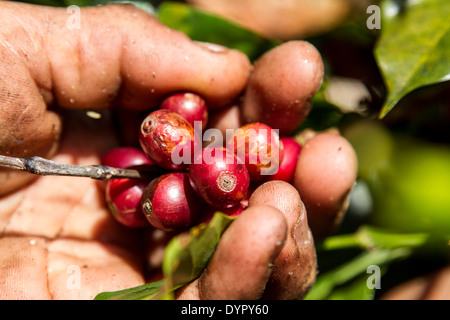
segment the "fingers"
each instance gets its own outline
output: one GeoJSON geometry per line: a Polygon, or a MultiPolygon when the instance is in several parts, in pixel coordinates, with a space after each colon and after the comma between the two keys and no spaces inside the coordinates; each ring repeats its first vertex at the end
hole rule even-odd
{"type": "Polygon", "coordinates": [[[307,116],[311,107],[311,99],[320,87],[323,78],[324,68],[322,58],[316,48],[306,41],[288,41],[267,52],[256,61],[245,92],[242,109],[243,117],[246,122],[262,122],[278,130],[283,135],[290,134],[307,116]]]}
{"type": "Polygon", "coordinates": [[[263,184],[255,190],[249,200],[249,209],[254,206],[265,205],[274,207],[283,213],[287,220],[289,229],[285,245],[275,260],[273,270],[264,292],[263,298],[268,299],[278,299],[282,300],[291,299],[299,299],[304,297],[314,283],[317,271],[317,265],[315,248],[313,238],[308,226],[308,221],[305,209],[297,191],[291,184],[281,181],[271,181],[263,184]]]}
{"type": "MultiPolygon", "coordinates": [[[[85,11],[87,21],[91,15],[98,15],[97,10],[102,10],[101,26],[96,22],[94,26],[88,25],[84,28],[90,28],[101,35],[115,32],[117,36],[102,38],[103,43],[100,47],[89,41],[83,42],[85,31],[81,28],[81,46],[90,53],[93,67],[101,60],[103,55],[108,55],[112,61],[102,69],[110,70],[114,67],[112,76],[121,77],[121,85],[118,99],[125,107],[142,110],[154,106],[166,95],[175,91],[187,90],[196,92],[206,99],[208,106],[212,108],[224,105],[235,99],[245,86],[250,68],[250,64],[247,58],[238,51],[230,50],[221,47],[193,42],[182,33],[164,27],[155,19],[131,6],[110,6],[100,9],[90,9],[85,11]],[[119,20],[120,24],[115,23],[119,20]]],[[[96,95],[101,86],[91,94],[96,95]]]]}
{"type": "Polygon", "coordinates": [[[357,172],[357,158],[354,150],[350,143],[344,138],[338,134],[330,132],[326,132],[316,134],[305,142],[300,153],[293,179],[293,184],[298,191],[306,207],[308,216],[308,220],[310,227],[315,239],[320,239],[332,233],[339,225],[343,218],[346,208],[346,203],[348,195],[356,180],[357,172]]]}
{"type": "Polygon", "coordinates": [[[230,300],[239,299],[257,299],[262,295],[266,282],[270,275],[273,261],[283,246],[286,237],[287,227],[286,221],[282,214],[275,208],[264,206],[253,206],[242,213],[229,227],[224,233],[218,246],[205,271],[198,280],[185,289],[178,298],[220,299],[230,300]]]}
{"type": "Polygon", "coordinates": [[[65,9],[60,9],[14,4],[2,4],[7,12],[3,14],[11,26],[11,32],[16,35],[10,41],[13,48],[21,38],[33,38],[31,44],[21,43],[20,51],[34,59],[26,64],[38,84],[44,84],[62,106],[78,108],[102,108],[107,107],[116,100],[127,107],[137,109],[148,109],[171,91],[192,90],[204,96],[212,107],[229,103],[242,91],[246,83],[250,68],[250,62],[242,53],[217,46],[195,43],[183,34],[170,29],[159,23],[157,19],[137,9],[132,5],[116,5],[82,8],[80,14],[80,23],[78,27],[71,25],[68,20],[70,16],[65,9]],[[36,33],[30,34],[27,26],[33,27],[36,33]]]}
{"type": "MultiPolygon", "coordinates": [[[[55,113],[46,111],[46,107],[39,90],[27,69],[17,58],[16,53],[0,42],[0,155],[27,157],[35,155],[43,157],[49,157],[54,154],[58,141],[58,137],[61,131],[61,122],[55,113]]],[[[0,195],[10,192],[32,179],[32,175],[17,172],[0,168],[0,195]]]]}
{"type": "Polygon", "coordinates": [[[179,293],[178,299],[299,299],[304,297],[314,283],[317,271],[316,253],[312,236],[308,226],[306,212],[296,189],[288,183],[280,181],[273,181],[262,184],[250,197],[248,209],[235,221],[231,225],[224,234],[206,270],[200,278],[182,289],[179,293]]]}

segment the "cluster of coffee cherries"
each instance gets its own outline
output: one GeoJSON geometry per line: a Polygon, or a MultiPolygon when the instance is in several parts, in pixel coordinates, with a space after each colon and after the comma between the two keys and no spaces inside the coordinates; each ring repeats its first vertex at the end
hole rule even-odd
{"type": "Polygon", "coordinates": [[[212,144],[204,146],[202,136],[207,127],[208,109],[203,97],[190,92],[172,94],[163,101],[158,109],[152,112],[142,121],[139,131],[139,143],[142,148],[128,147],[121,147],[111,150],[102,157],[102,165],[120,168],[131,168],[144,171],[150,175],[146,179],[111,179],[106,183],[106,199],[110,210],[115,218],[125,226],[133,228],[146,227],[150,223],[153,227],[170,232],[177,232],[210,220],[215,212],[219,211],[232,216],[238,215],[247,207],[249,198],[253,190],[260,184],[268,180],[281,180],[289,182],[292,178],[301,147],[292,137],[279,137],[276,131],[262,123],[249,123],[236,130],[220,145],[212,144]]]}

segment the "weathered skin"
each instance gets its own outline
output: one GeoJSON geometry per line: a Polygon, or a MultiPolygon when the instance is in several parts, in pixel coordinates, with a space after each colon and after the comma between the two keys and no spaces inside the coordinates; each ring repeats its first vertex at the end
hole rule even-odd
{"type": "Polygon", "coordinates": [[[255,205],[245,210],[226,230],[210,262],[202,276],[178,292],[178,299],[226,299],[253,300],[261,298],[265,285],[271,275],[271,266],[284,244],[288,228],[287,222],[282,213],[277,209],[272,207],[255,205]],[[252,241],[244,242],[239,240],[246,234],[250,234],[252,241]],[[240,272],[233,272],[239,269],[240,272]]]}
{"type": "Polygon", "coordinates": [[[289,183],[282,181],[271,181],[263,184],[255,190],[249,200],[249,206],[266,205],[271,206],[281,211],[285,216],[288,222],[289,228],[288,234],[285,245],[274,261],[274,265],[272,273],[267,285],[263,298],[272,299],[298,299],[303,298],[315,282],[317,271],[317,264],[314,240],[308,225],[308,216],[302,201],[296,189],[289,183]]]}
{"type": "Polygon", "coordinates": [[[289,134],[300,125],[309,113],[311,106],[311,100],[319,88],[323,80],[324,68],[323,62],[320,54],[314,46],[305,41],[288,41],[267,52],[256,61],[246,89],[242,106],[243,118],[245,122],[263,122],[274,129],[278,129],[281,135],[289,134]]]}
{"type": "Polygon", "coordinates": [[[319,239],[331,234],[340,224],[344,216],[346,208],[348,196],[356,180],[357,174],[357,158],[354,149],[348,141],[337,133],[329,132],[318,133],[307,140],[303,146],[297,162],[297,166],[294,175],[293,184],[298,191],[306,207],[308,214],[308,221],[315,238],[319,239]]]}

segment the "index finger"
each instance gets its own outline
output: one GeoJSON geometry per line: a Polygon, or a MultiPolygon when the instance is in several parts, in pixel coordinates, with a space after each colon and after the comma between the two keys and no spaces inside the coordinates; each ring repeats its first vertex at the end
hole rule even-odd
{"type": "Polygon", "coordinates": [[[196,43],[180,32],[165,27],[157,19],[132,5],[120,4],[81,8],[80,13],[80,22],[78,26],[70,24],[70,16],[65,8],[52,8],[8,3],[3,5],[8,10],[4,15],[9,30],[8,43],[19,52],[23,52],[27,58],[27,65],[37,84],[50,91],[61,105],[66,107],[91,108],[108,106],[112,100],[118,100],[124,106],[141,109],[149,108],[171,91],[190,90],[199,93],[214,107],[227,104],[245,88],[251,65],[245,54],[218,46],[196,43]]]}

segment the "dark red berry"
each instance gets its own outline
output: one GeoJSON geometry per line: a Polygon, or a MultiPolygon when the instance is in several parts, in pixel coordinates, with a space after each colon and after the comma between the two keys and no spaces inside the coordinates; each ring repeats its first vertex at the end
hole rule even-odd
{"type": "Polygon", "coordinates": [[[104,154],[101,160],[101,164],[107,166],[118,168],[139,168],[143,170],[156,171],[157,169],[155,165],[152,160],[148,158],[142,150],[132,147],[120,147],[111,150],[104,154]]]}
{"type": "Polygon", "coordinates": [[[227,141],[227,148],[234,151],[238,158],[246,164],[251,181],[260,181],[277,172],[280,163],[283,157],[283,146],[279,139],[277,132],[267,125],[260,123],[250,123],[236,130],[232,137],[227,141]]]}
{"type": "Polygon", "coordinates": [[[208,111],[206,103],[204,99],[200,96],[196,94],[188,92],[183,93],[177,93],[170,96],[163,100],[164,101],[160,104],[161,109],[166,109],[175,112],[179,114],[184,118],[193,126],[195,121],[201,122],[201,129],[204,129],[207,123],[208,119],[208,111]]]}
{"type": "Polygon", "coordinates": [[[250,183],[246,196],[240,201],[238,205],[230,208],[222,208],[218,209],[216,206],[209,205],[205,208],[204,212],[200,218],[198,224],[205,223],[209,223],[213,217],[216,212],[220,212],[225,214],[231,217],[237,217],[247,208],[249,204],[249,200],[252,194],[256,189],[259,185],[259,183],[255,184],[256,183],[250,183]]]}
{"type": "Polygon", "coordinates": [[[125,226],[133,228],[141,228],[149,225],[147,220],[141,209],[141,199],[144,189],[148,185],[148,181],[145,181],[137,179],[112,179],[107,181],[106,190],[106,201],[111,212],[115,219],[125,226]]]}
{"type": "Polygon", "coordinates": [[[203,203],[191,186],[187,173],[179,172],[172,172],[163,175],[151,181],[145,189],[142,197],[141,204],[143,211],[151,225],[156,228],[168,231],[180,231],[194,225],[202,209],[203,203]]]}
{"type": "Polygon", "coordinates": [[[292,137],[281,137],[280,140],[283,145],[283,158],[280,164],[278,171],[273,175],[269,176],[269,180],[281,180],[287,182],[291,182],[294,174],[301,148],[300,144],[292,137]]]}
{"type": "Polygon", "coordinates": [[[239,163],[235,154],[222,147],[207,147],[197,154],[189,169],[189,177],[195,189],[207,203],[218,208],[229,208],[237,205],[246,196],[250,181],[247,169],[244,163],[239,163]]]}
{"type": "Polygon", "coordinates": [[[182,170],[187,168],[191,162],[196,148],[196,144],[200,142],[199,138],[195,138],[194,129],[189,122],[177,113],[167,110],[160,109],[150,113],[144,120],[141,125],[139,135],[139,141],[144,153],[158,165],[169,170],[182,170]]]}

